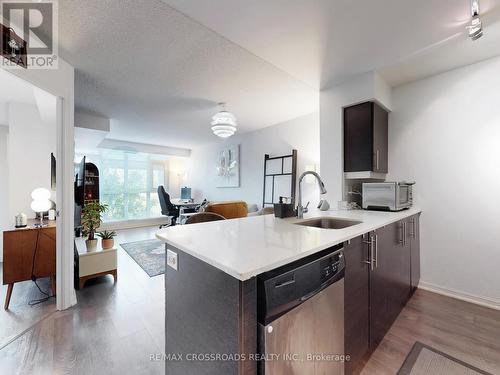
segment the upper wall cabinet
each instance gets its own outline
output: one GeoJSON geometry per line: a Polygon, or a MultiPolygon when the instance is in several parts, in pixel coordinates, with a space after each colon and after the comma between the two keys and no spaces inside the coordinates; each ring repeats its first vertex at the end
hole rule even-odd
{"type": "Polygon", "coordinates": [[[375,102],[367,102],[344,108],[344,172],[346,172],[346,178],[385,178],[384,174],[388,173],[388,112],[375,102]]]}

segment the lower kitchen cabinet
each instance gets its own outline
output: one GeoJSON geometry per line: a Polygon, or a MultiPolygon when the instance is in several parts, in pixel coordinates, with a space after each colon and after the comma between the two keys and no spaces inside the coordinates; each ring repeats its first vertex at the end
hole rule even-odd
{"type": "Polygon", "coordinates": [[[344,253],[346,264],[346,270],[344,282],[344,291],[345,299],[344,306],[345,325],[344,329],[345,337],[344,350],[345,348],[345,354],[350,356],[350,360],[345,363],[345,374],[352,374],[358,373],[362,368],[369,351],[369,278],[370,276],[368,246],[368,235],[353,239],[345,245],[345,249],[344,253]]]}
{"type": "Polygon", "coordinates": [[[376,230],[372,235],[374,259],[375,266],[370,279],[370,347],[374,349],[380,342],[408,300],[410,293],[410,268],[411,256],[409,243],[405,240],[406,230],[405,221],[401,221],[376,230]]]}
{"type": "Polygon", "coordinates": [[[361,237],[355,238],[345,245],[346,270],[345,277],[345,353],[351,357],[351,361],[346,362],[345,374],[356,374],[360,372],[368,356],[374,351],[389,329],[405,305],[418,283],[420,274],[419,223],[419,214],[406,219],[378,229],[361,237]]]}
{"type": "Polygon", "coordinates": [[[375,348],[381,341],[400,311],[401,280],[401,276],[404,271],[401,268],[405,269],[408,274],[408,293],[409,291],[409,253],[408,259],[404,259],[404,253],[400,245],[400,222],[378,229],[372,233],[371,238],[372,244],[370,244],[374,266],[370,276],[370,347],[375,348]]]}
{"type": "Polygon", "coordinates": [[[411,294],[417,289],[420,279],[420,219],[419,221],[420,213],[409,218],[409,228],[408,233],[410,246],[411,256],[411,294]]]}

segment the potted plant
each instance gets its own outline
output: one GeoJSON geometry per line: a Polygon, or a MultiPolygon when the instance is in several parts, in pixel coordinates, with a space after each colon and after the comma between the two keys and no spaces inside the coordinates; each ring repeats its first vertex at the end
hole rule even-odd
{"type": "Polygon", "coordinates": [[[114,246],[114,237],[116,236],[116,232],[112,231],[103,231],[98,233],[97,232],[97,236],[101,238],[102,242],[102,246],[103,250],[112,249],[114,246]]]}
{"type": "Polygon", "coordinates": [[[97,240],[95,237],[96,230],[100,227],[101,223],[101,214],[107,211],[109,205],[101,204],[97,201],[89,201],[86,202],[82,211],[82,215],[81,222],[83,230],[83,234],[88,237],[86,241],[87,251],[90,252],[95,251],[97,247],[97,240]]]}

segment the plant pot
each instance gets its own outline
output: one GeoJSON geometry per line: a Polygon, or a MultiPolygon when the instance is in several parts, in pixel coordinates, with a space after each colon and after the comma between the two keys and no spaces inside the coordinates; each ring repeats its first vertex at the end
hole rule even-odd
{"type": "Polygon", "coordinates": [[[96,239],[92,240],[87,240],[85,241],[87,249],[87,252],[92,252],[96,251],[98,242],[98,240],[96,239]]]}
{"type": "Polygon", "coordinates": [[[114,239],[103,239],[102,242],[102,247],[104,250],[108,249],[112,249],[114,246],[114,239]]]}

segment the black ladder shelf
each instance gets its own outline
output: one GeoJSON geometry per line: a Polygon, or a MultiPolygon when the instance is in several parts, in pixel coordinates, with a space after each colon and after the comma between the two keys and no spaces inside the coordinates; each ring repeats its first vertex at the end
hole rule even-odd
{"type": "Polygon", "coordinates": [[[275,179],[285,176],[291,176],[291,181],[290,192],[289,196],[291,199],[291,203],[295,206],[295,200],[297,173],[297,150],[293,149],[291,154],[282,156],[276,156],[272,157],[268,154],[265,154],[264,163],[264,173],[263,196],[263,203],[262,207],[266,207],[266,205],[272,205],[275,203],[279,203],[275,199],[275,179]],[[281,169],[280,173],[272,172],[274,173],[268,173],[268,162],[277,160],[281,159],[281,169]],[[272,186],[270,197],[266,195],[267,181],[270,177],[272,186]],[[291,159],[291,170],[285,172],[285,159],[291,159]]]}

